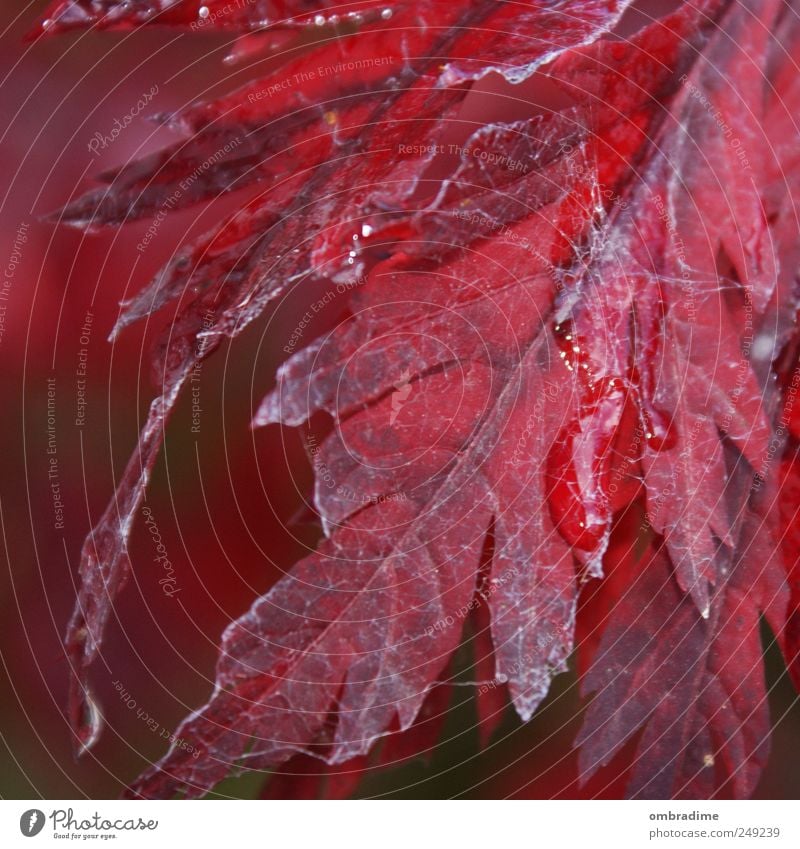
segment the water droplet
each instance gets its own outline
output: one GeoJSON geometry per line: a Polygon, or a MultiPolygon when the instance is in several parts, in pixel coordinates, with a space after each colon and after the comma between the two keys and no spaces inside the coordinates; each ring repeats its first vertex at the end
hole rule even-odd
{"type": "Polygon", "coordinates": [[[675,444],[678,434],[674,423],[669,415],[649,405],[645,405],[643,409],[644,422],[647,428],[646,432],[649,445],[654,450],[669,449],[675,444]]]}
{"type": "Polygon", "coordinates": [[[325,18],[323,15],[317,14],[314,19],[314,23],[318,26],[324,26],[326,22],[325,18]]]}
{"type": "Polygon", "coordinates": [[[210,15],[209,8],[205,6],[201,6],[198,11],[198,14],[201,19],[205,19],[210,15]]]}
{"type": "Polygon", "coordinates": [[[103,725],[102,715],[91,693],[86,690],[85,695],[83,722],[80,732],[81,754],[86,751],[92,748],[99,738],[103,725]]]}
{"type": "Polygon", "coordinates": [[[392,16],[393,15],[393,11],[389,8],[384,8],[381,13],[381,17],[385,20],[389,20],[392,16]]]}

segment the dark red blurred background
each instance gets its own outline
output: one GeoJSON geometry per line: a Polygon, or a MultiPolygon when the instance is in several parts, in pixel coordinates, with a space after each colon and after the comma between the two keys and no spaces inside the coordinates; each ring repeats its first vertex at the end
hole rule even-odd
{"type": "MultiPolygon", "coordinates": [[[[115,344],[107,341],[121,300],[143,285],[185,239],[204,230],[235,203],[223,197],[206,209],[171,213],[143,252],[136,249],[150,222],[92,236],[44,222],[41,217],[91,185],[91,174],[162,146],[172,134],[137,116],[97,155],[89,148],[96,132],[106,136],[156,84],[159,88],[143,114],[169,112],[193,99],[236,86],[254,71],[225,65],[226,38],[152,30],[123,35],[88,33],[24,45],[22,37],[45,3],[0,0],[2,15],[2,191],[0,261],[11,278],[0,342],[3,460],[0,482],[2,541],[0,604],[2,670],[0,794],[6,798],[113,798],[150,761],[166,751],[163,736],[209,695],[218,638],[230,619],[241,614],[319,535],[313,524],[294,522],[312,479],[300,434],[274,427],[252,433],[248,426],[253,408],[268,389],[287,334],[303,311],[292,299],[204,365],[201,379],[202,418],[199,433],[192,433],[191,399],[184,398],[171,424],[147,500],[175,570],[176,593],[169,598],[158,584],[163,575],[142,522],[135,529],[131,553],[135,574],[119,600],[93,683],[106,721],[102,739],[93,752],[76,762],[63,712],[68,672],[60,642],[74,601],[78,555],[84,537],[103,510],[131,450],[154,389],[149,372],[149,343],[169,316],[127,330],[115,344]],[[87,371],[85,424],[77,427],[78,367],[83,358],[87,371]],[[55,458],[64,521],[54,512],[50,459],[55,458]],[[48,387],[53,389],[48,422],[48,387]]],[[[574,676],[565,674],[536,718],[523,728],[510,713],[488,750],[479,751],[471,689],[462,686],[445,729],[444,741],[427,763],[415,762],[392,772],[367,772],[357,795],[524,797],[577,796],[576,761],[570,745],[581,719],[574,676]]],[[[776,657],[769,656],[768,671],[774,722],[773,755],[758,792],[763,797],[796,798],[800,787],[800,709],[776,657]]],[[[247,797],[260,794],[263,776],[226,781],[219,794],[247,797]]],[[[605,771],[583,794],[617,795],[619,762],[605,771]]]]}

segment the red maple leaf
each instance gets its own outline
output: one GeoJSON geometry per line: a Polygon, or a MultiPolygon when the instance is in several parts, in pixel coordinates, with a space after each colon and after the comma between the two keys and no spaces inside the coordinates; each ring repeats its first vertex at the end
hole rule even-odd
{"type": "Polygon", "coordinates": [[[321,276],[336,282],[350,312],[333,330],[309,344],[300,334],[254,421],[298,426],[325,412],[333,425],[314,455],[323,542],[231,625],[223,636],[213,697],[177,729],[178,743],[130,788],[134,796],[202,795],[235,768],[272,769],[293,757],[321,757],[334,775],[393,731],[409,734],[472,620],[479,668],[493,677],[478,705],[488,730],[506,691],[523,721],[532,715],[576,647],[586,694],[594,693],[579,740],[585,778],[639,734],[628,793],[648,797],[748,796],[767,755],[768,726],[758,626],[764,613],[795,675],[798,634],[796,549],[779,547],[799,497],[792,457],[796,391],[798,222],[793,200],[800,188],[797,126],[800,78],[790,57],[800,38],[794,7],[780,0],[693,0],[640,27],[627,2],[412,2],[332,4],[262,0],[225,13],[221,3],[60,0],[48,14],[47,32],[82,26],[128,28],[149,22],[241,32],[240,51],[282,46],[285,64],[233,94],[164,118],[187,137],[170,148],[101,177],[108,185],[68,205],[58,218],[89,229],[118,224],[250,186],[259,188],[237,213],[178,255],[121,313],[118,330],[175,299],[181,308],[156,356],[161,389],[114,500],[84,545],[80,595],[66,640],[75,667],[70,711],[83,746],[96,737],[87,680],[114,598],[128,571],[127,539],[172,408],[195,363],[257,318],[289,289],[321,276]],[[447,135],[473,83],[491,72],[515,84],[532,77],[562,92],[564,107],[513,122],[481,125],[457,145],[447,135]],[[456,165],[441,179],[442,153],[454,155],[456,165]]]}

